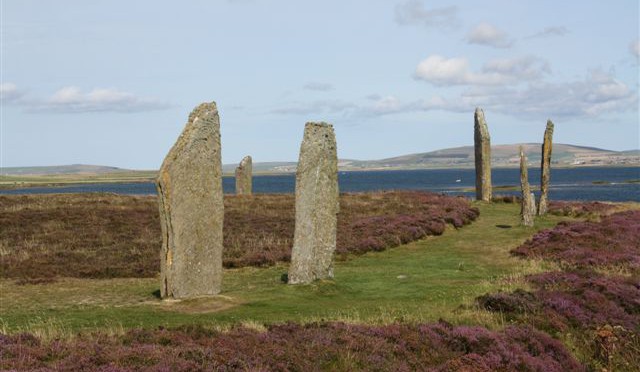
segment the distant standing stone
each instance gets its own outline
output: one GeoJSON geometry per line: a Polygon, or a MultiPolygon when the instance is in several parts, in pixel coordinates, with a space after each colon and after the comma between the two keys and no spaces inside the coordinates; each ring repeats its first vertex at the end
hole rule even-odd
{"type": "Polygon", "coordinates": [[[237,168],[236,167],[235,173],[236,195],[252,195],[252,160],[251,156],[245,156],[242,160],[237,168]]]}
{"type": "Polygon", "coordinates": [[[221,290],[223,234],[223,212],[222,173],[219,117],[216,102],[201,104],[192,111],[184,129],[162,164],[157,182],[157,187],[163,242],[161,254],[161,297],[166,298],[188,298],[218,294],[221,290]]]}
{"type": "Polygon", "coordinates": [[[474,143],[476,182],[476,199],[489,202],[492,198],[491,169],[491,148],[489,131],[485,119],[483,109],[476,108],[474,116],[474,143]]]}
{"type": "Polygon", "coordinates": [[[543,215],[547,213],[548,205],[548,192],[550,180],[550,170],[552,151],[552,142],[554,127],[552,120],[548,120],[546,126],[542,147],[541,170],[541,190],[538,208],[538,215],[543,215]]]}
{"type": "Polygon", "coordinates": [[[534,194],[530,190],[528,179],[527,159],[522,146],[520,146],[520,175],[522,195],[521,208],[521,223],[525,226],[534,226],[534,219],[536,211],[534,194]]]}
{"type": "Polygon", "coordinates": [[[333,257],[336,246],[337,220],[337,214],[339,210],[337,170],[337,148],[333,126],[325,123],[306,123],[303,140],[301,146],[296,175],[296,199],[295,203],[296,215],[294,238],[291,261],[288,278],[289,284],[309,283],[315,280],[333,277],[333,257]]]}

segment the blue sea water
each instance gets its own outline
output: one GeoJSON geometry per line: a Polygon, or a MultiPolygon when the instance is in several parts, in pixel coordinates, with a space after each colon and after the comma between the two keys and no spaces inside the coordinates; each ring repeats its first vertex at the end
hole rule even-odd
{"type": "MultiPolygon", "coordinates": [[[[628,183],[633,180],[640,180],[640,167],[618,167],[612,168],[594,167],[552,169],[551,175],[550,200],[640,201],[640,183],[628,183]]],[[[454,195],[474,196],[473,192],[463,190],[475,187],[475,173],[474,169],[432,169],[428,170],[364,171],[339,173],[339,185],[341,192],[356,192],[390,190],[423,190],[454,195]]],[[[154,183],[115,183],[113,184],[81,184],[58,187],[39,187],[18,189],[0,190],[0,194],[79,193],[86,192],[107,192],[121,194],[134,194],[143,195],[156,193],[154,183]]],[[[295,188],[295,174],[274,175],[254,176],[254,193],[292,193],[295,188]]],[[[492,170],[492,181],[494,186],[519,186],[519,169],[511,169],[500,168],[492,170]]],[[[528,173],[531,185],[538,185],[540,181],[540,168],[531,168],[528,173]]],[[[223,177],[223,188],[226,193],[234,193],[234,177],[223,177]]],[[[494,190],[494,194],[519,194],[519,191],[510,191],[494,190]]]]}

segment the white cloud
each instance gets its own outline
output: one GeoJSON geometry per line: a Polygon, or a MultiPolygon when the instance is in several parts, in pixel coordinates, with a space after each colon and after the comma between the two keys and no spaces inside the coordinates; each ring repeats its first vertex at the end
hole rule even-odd
{"type": "Polygon", "coordinates": [[[529,56],[507,59],[498,59],[487,62],[480,72],[472,72],[467,59],[463,58],[447,58],[437,55],[432,55],[418,64],[415,73],[415,77],[439,86],[464,85],[497,85],[512,84],[539,79],[545,74],[549,72],[549,65],[541,59],[529,56]]]}
{"type": "Polygon", "coordinates": [[[434,63],[435,68],[427,69],[430,75],[423,76],[441,84],[455,82],[459,85],[467,85],[466,89],[460,94],[450,96],[434,95],[426,99],[404,100],[394,95],[383,96],[374,94],[361,98],[361,102],[351,102],[340,100],[322,100],[292,105],[271,111],[271,113],[293,115],[341,115],[353,122],[361,121],[371,117],[437,110],[459,113],[472,113],[476,106],[490,111],[524,119],[542,120],[550,117],[558,120],[600,116],[604,114],[638,110],[638,94],[624,83],[616,79],[612,72],[605,72],[599,69],[591,71],[582,79],[563,82],[548,82],[543,79],[549,68],[547,63],[534,57],[523,57],[510,59],[494,60],[487,62],[479,73],[470,72],[467,61],[461,58],[447,60],[438,56],[434,59],[444,63],[434,63]]]}
{"type": "Polygon", "coordinates": [[[374,102],[368,109],[371,113],[376,114],[385,114],[394,113],[402,111],[406,109],[401,103],[399,99],[394,96],[387,96],[379,99],[374,102]]]}
{"type": "Polygon", "coordinates": [[[29,108],[32,111],[39,111],[66,113],[107,112],[117,112],[126,113],[152,111],[166,109],[171,105],[156,99],[139,97],[131,93],[112,89],[97,88],[84,94],[79,87],[69,86],[56,91],[52,96],[42,102],[31,104],[29,108]]]}
{"type": "Polygon", "coordinates": [[[306,90],[317,91],[329,91],[334,90],[334,86],[332,84],[326,83],[314,82],[310,82],[306,84],[302,87],[306,90]]]}
{"type": "Polygon", "coordinates": [[[396,6],[395,14],[397,23],[403,25],[415,24],[430,28],[436,28],[447,29],[456,28],[459,24],[457,17],[458,10],[456,6],[452,6],[435,8],[429,10],[425,9],[421,1],[415,0],[410,0],[396,6]]]}
{"type": "Polygon", "coordinates": [[[524,57],[490,60],[483,66],[483,74],[497,74],[505,77],[505,79],[509,77],[521,80],[535,80],[540,78],[546,73],[550,72],[549,64],[545,60],[530,56],[524,56],[524,57]]]}
{"type": "Polygon", "coordinates": [[[470,70],[468,61],[463,58],[452,58],[448,59],[438,55],[432,55],[418,64],[415,74],[416,77],[432,83],[436,85],[445,85],[468,84],[470,80],[470,70]]]}
{"type": "Polygon", "coordinates": [[[551,27],[547,27],[541,31],[526,37],[526,39],[541,38],[545,38],[557,36],[563,36],[569,33],[569,31],[566,27],[562,26],[553,26],[551,27]]]}
{"type": "Polygon", "coordinates": [[[629,45],[629,52],[633,55],[638,58],[640,58],[640,39],[636,39],[636,40],[631,42],[629,45]]]}
{"type": "Polygon", "coordinates": [[[7,103],[11,103],[19,101],[23,95],[23,91],[19,90],[16,84],[12,83],[2,83],[0,86],[0,102],[7,103]]]}
{"type": "Polygon", "coordinates": [[[497,48],[509,48],[513,45],[514,41],[508,37],[508,35],[503,31],[488,23],[484,22],[481,23],[471,30],[467,36],[467,43],[491,46],[497,48]]]}
{"type": "Polygon", "coordinates": [[[522,88],[496,87],[473,87],[466,91],[458,97],[446,98],[436,96],[422,103],[420,107],[424,110],[442,110],[456,112],[471,112],[476,106],[517,117],[532,118],[548,117],[561,118],[595,117],[608,112],[621,112],[633,110],[638,110],[638,95],[625,84],[615,79],[614,75],[598,70],[593,70],[582,80],[559,83],[551,83],[533,82],[522,88]]]}

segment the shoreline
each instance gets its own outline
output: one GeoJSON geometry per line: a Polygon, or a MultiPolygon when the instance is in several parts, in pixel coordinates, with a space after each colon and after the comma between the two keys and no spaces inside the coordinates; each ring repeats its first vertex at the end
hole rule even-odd
{"type": "MultiPolygon", "coordinates": [[[[151,183],[156,181],[155,171],[143,170],[137,170],[129,172],[119,172],[99,174],[73,174],[65,175],[59,174],[37,175],[0,175],[0,190],[9,190],[38,187],[62,187],[76,185],[95,184],[151,183]]],[[[350,169],[338,169],[338,173],[394,172],[404,171],[439,170],[469,170],[474,168],[472,167],[384,167],[382,168],[350,169]]],[[[640,166],[626,165],[609,165],[603,166],[579,165],[577,166],[554,166],[553,169],[586,169],[590,168],[601,169],[630,168],[638,168],[640,176],[640,166]]],[[[295,171],[285,172],[255,171],[253,177],[295,175],[295,171]]],[[[491,169],[518,169],[518,166],[496,166],[491,169]]],[[[604,180],[593,180],[593,184],[611,184],[611,182],[604,180]]],[[[234,178],[234,173],[223,173],[222,178],[234,178]]],[[[640,179],[633,179],[622,183],[640,183],[640,179]]],[[[538,167],[530,167],[530,172],[538,167]]]]}

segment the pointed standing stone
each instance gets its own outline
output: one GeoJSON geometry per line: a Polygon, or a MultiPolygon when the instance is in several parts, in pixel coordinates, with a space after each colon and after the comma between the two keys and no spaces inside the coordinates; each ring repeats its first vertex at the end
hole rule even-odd
{"type": "Polygon", "coordinates": [[[527,158],[526,157],[522,146],[520,146],[520,177],[522,194],[521,209],[521,223],[525,226],[533,226],[535,213],[535,199],[534,195],[530,190],[530,186],[528,180],[527,158]]]}
{"type": "Polygon", "coordinates": [[[550,168],[552,152],[552,142],[554,127],[552,120],[548,120],[546,126],[542,147],[541,172],[541,179],[540,198],[538,208],[538,215],[543,215],[547,213],[548,199],[548,192],[550,180],[550,168]]]}
{"type": "Polygon", "coordinates": [[[160,170],[157,185],[163,242],[161,254],[161,297],[166,298],[189,298],[220,293],[222,274],[223,214],[222,172],[219,116],[215,102],[201,104],[193,110],[183,131],[166,157],[160,170]]]}
{"type": "Polygon", "coordinates": [[[293,248],[288,278],[289,284],[309,283],[315,280],[333,277],[333,257],[336,246],[337,220],[337,214],[339,210],[337,170],[337,148],[333,126],[325,123],[306,123],[299,158],[296,175],[296,199],[295,203],[296,217],[293,248]]]}
{"type": "Polygon", "coordinates": [[[474,140],[475,160],[476,182],[476,200],[491,201],[492,197],[491,170],[491,152],[490,137],[488,127],[484,117],[484,113],[482,109],[476,108],[474,116],[474,140]]]}
{"type": "Polygon", "coordinates": [[[236,195],[252,195],[252,160],[251,156],[244,157],[235,171],[235,175],[236,195]]]}

